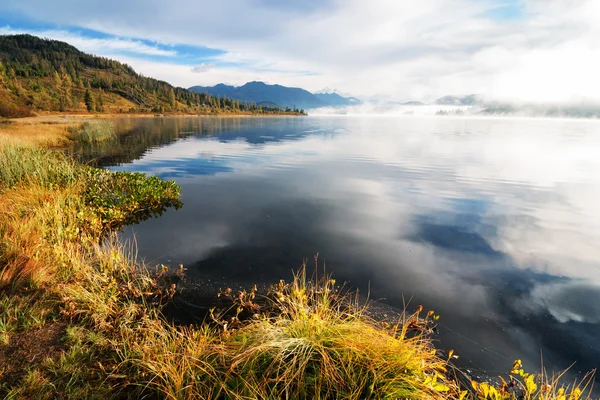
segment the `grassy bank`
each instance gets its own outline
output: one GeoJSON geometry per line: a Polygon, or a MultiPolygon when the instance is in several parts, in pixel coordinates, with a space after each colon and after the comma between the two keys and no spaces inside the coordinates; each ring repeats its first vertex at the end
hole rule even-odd
{"type": "Polygon", "coordinates": [[[48,117],[33,117],[22,119],[0,120],[0,146],[34,147],[43,148],[61,147],[75,141],[86,143],[95,143],[109,140],[115,137],[114,124],[109,120],[97,118],[87,118],[74,116],[67,118],[46,116],[48,117]]]}
{"type": "Polygon", "coordinates": [[[137,262],[132,249],[119,242],[112,232],[124,226],[161,213],[166,207],[179,206],[179,189],[176,184],[138,174],[110,172],[79,165],[59,154],[39,147],[38,139],[0,142],[0,396],[8,398],[159,398],[182,399],[208,398],[239,399],[381,399],[421,399],[508,398],[574,400],[587,396],[587,381],[577,387],[565,386],[546,377],[526,374],[517,362],[505,385],[474,383],[461,387],[449,360],[453,357],[436,351],[428,335],[436,319],[434,312],[408,314],[391,324],[374,321],[352,295],[341,290],[331,278],[309,279],[302,268],[290,283],[281,282],[272,286],[267,293],[258,293],[255,288],[237,294],[225,289],[220,295],[230,306],[213,310],[206,324],[186,327],[171,325],[162,314],[162,307],[177,295],[174,276],[183,273],[183,269],[149,266],[137,262]]]}

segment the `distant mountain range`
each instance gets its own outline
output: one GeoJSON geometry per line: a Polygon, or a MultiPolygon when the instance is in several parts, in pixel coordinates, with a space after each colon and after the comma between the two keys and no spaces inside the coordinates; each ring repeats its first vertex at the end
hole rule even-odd
{"type": "Polygon", "coordinates": [[[255,103],[258,105],[276,105],[283,108],[287,107],[307,110],[322,107],[339,107],[360,104],[360,100],[352,97],[344,97],[334,92],[318,93],[312,93],[304,89],[288,87],[280,85],[271,85],[256,81],[250,82],[238,87],[227,85],[221,83],[214,86],[194,86],[189,88],[190,91],[198,93],[205,93],[223,98],[238,100],[242,102],[255,103]]]}

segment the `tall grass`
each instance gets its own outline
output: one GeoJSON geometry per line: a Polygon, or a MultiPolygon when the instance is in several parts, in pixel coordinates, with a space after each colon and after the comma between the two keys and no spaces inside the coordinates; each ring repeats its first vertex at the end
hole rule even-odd
{"type": "Polygon", "coordinates": [[[40,185],[44,187],[64,186],[75,182],[78,168],[75,163],[59,153],[33,147],[25,147],[9,144],[0,147],[0,185],[11,187],[17,184],[30,185],[40,185]]]}
{"type": "Polygon", "coordinates": [[[85,122],[79,126],[74,126],[69,129],[74,140],[89,144],[97,143],[107,141],[116,138],[114,123],[106,120],[95,120],[91,121],[85,122]]]}
{"type": "Polygon", "coordinates": [[[236,397],[283,398],[337,398],[360,399],[399,398],[444,398],[444,394],[454,388],[453,384],[445,381],[446,362],[437,356],[430,340],[422,334],[407,337],[408,320],[420,318],[415,315],[396,325],[388,327],[369,318],[364,308],[347,295],[339,295],[331,279],[306,280],[304,266],[289,285],[279,285],[272,288],[271,308],[280,311],[274,318],[271,312],[237,330],[227,339],[227,348],[231,361],[228,386],[236,397]]]}
{"type": "MultiPolygon", "coordinates": [[[[423,336],[407,337],[408,322],[388,327],[369,319],[364,313],[364,309],[347,296],[338,296],[331,280],[307,280],[302,270],[291,283],[274,286],[262,303],[262,311],[244,322],[234,317],[216,321],[221,328],[195,328],[155,327],[150,338],[138,345],[135,340],[129,354],[139,373],[153,377],[149,384],[167,398],[178,399],[207,398],[256,399],[313,399],[446,398],[449,391],[457,392],[457,385],[445,378],[446,361],[436,356],[430,341],[423,336]]],[[[247,293],[236,297],[240,301],[235,307],[257,309],[250,302],[251,297],[247,293]]],[[[244,312],[239,308],[235,315],[244,312]]],[[[411,321],[418,316],[410,316],[411,321]]]]}

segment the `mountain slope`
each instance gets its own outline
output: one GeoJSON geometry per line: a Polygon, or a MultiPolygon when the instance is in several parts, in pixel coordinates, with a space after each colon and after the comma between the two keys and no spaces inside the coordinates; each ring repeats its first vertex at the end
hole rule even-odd
{"type": "Polygon", "coordinates": [[[257,106],[247,107],[231,99],[222,99],[203,93],[194,93],[184,88],[174,87],[166,82],[140,75],[129,66],[114,60],[87,54],[64,42],[39,38],[31,35],[0,35],[0,116],[18,116],[20,109],[25,114],[31,111],[105,112],[154,112],[175,111],[204,113],[225,111],[229,112],[246,111],[267,112],[264,107],[257,106]]]}

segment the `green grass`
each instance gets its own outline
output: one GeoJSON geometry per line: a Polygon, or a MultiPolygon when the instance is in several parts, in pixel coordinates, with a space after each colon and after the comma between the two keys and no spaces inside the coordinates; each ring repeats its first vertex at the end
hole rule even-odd
{"type": "Polygon", "coordinates": [[[39,148],[31,147],[25,147],[13,145],[0,146],[0,183],[5,187],[12,187],[18,184],[30,185],[34,184],[46,187],[57,186],[64,186],[75,181],[78,168],[75,163],[59,153],[39,148]]]}
{"type": "Polygon", "coordinates": [[[112,140],[116,138],[114,123],[106,120],[95,120],[86,122],[79,126],[72,126],[69,130],[74,140],[88,144],[98,143],[112,140]]]}

